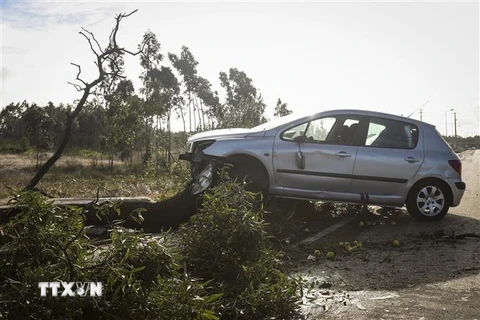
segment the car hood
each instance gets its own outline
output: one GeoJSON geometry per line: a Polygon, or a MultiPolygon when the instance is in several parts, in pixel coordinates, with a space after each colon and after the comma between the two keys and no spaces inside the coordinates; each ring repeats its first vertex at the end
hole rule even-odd
{"type": "Polygon", "coordinates": [[[188,143],[193,143],[197,141],[206,140],[213,140],[231,138],[243,138],[251,134],[258,132],[258,130],[247,129],[243,128],[233,128],[231,129],[222,129],[207,131],[195,134],[188,139],[188,143]]]}

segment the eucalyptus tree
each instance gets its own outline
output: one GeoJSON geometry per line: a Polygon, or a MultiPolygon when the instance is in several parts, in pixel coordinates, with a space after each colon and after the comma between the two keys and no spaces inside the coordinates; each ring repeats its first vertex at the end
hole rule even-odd
{"type": "Polygon", "coordinates": [[[21,103],[11,103],[6,106],[1,110],[0,115],[0,136],[1,138],[13,141],[15,140],[19,141],[23,138],[24,134],[24,129],[22,119],[21,119],[24,112],[30,105],[25,101],[21,103]]]}
{"type": "Polygon", "coordinates": [[[219,123],[215,123],[215,119],[222,118],[222,115],[218,114],[221,110],[219,101],[218,92],[213,92],[211,87],[211,83],[206,79],[199,76],[197,80],[198,85],[196,89],[196,93],[200,100],[200,104],[203,112],[202,115],[206,114],[208,123],[206,127],[209,129],[215,128],[219,123]],[[206,106],[206,110],[203,110],[203,106],[206,106]]]}
{"type": "MultiPolygon", "coordinates": [[[[192,125],[195,132],[197,128],[196,113],[196,99],[195,94],[197,90],[198,84],[197,70],[196,68],[198,64],[193,55],[190,51],[188,47],[182,45],[182,50],[179,58],[176,54],[169,53],[168,56],[173,66],[183,78],[183,84],[185,87],[185,92],[188,97],[188,110],[189,128],[189,132],[193,131],[192,130],[192,125]]],[[[198,122],[201,127],[201,116],[199,116],[198,122]]]]}
{"type": "Polygon", "coordinates": [[[166,153],[165,154],[167,162],[170,163],[171,155],[171,115],[173,108],[181,102],[180,91],[180,86],[178,80],[175,76],[170,68],[162,66],[157,75],[156,76],[160,83],[160,89],[159,96],[162,104],[166,112],[166,124],[167,122],[166,130],[167,134],[165,146],[166,153]]]}
{"type": "Polygon", "coordinates": [[[104,135],[104,140],[110,155],[110,167],[113,167],[113,160],[115,155],[119,155],[122,160],[132,162],[133,151],[137,133],[142,125],[141,114],[141,110],[142,102],[140,98],[134,94],[135,92],[133,84],[131,80],[123,79],[117,85],[115,89],[107,99],[109,107],[106,111],[106,117],[105,126],[107,130],[104,135]]]}
{"type": "Polygon", "coordinates": [[[174,109],[176,112],[177,116],[177,120],[180,119],[181,119],[183,127],[183,132],[187,132],[185,114],[184,110],[187,105],[188,105],[182,95],[179,95],[177,102],[174,107],[174,109]]]}
{"type": "Polygon", "coordinates": [[[226,91],[226,101],[221,105],[222,110],[217,114],[221,115],[220,122],[220,126],[224,128],[233,127],[252,127],[260,124],[266,121],[264,116],[265,104],[262,97],[254,86],[251,79],[244,72],[234,68],[230,68],[228,74],[224,72],[220,72],[220,79],[221,85],[226,91]]]}
{"type": "Polygon", "coordinates": [[[167,110],[162,98],[162,75],[159,68],[155,67],[146,73],[145,78],[147,79],[143,92],[148,93],[144,105],[144,109],[147,113],[147,120],[150,119],[145,127],[145,136],[147,144],[146,147],[146,151],[143,157],[145,169],[148,165],[152,157],[152,146],[151,139],[155,144],[155,152],[156,166],[158,167],[160,162],[159,158],[160,146],[160,140],[164,139],[163,134],[164,129],[162,129],[162,121],[166,114],[167,110]],[[156,118],[155,130],[155,135],[151,135],[151,129],[154,123],[153,118],[156,118]]]}
{"type": "Polygon", "coordinates": [[[274,113],[275,118],[276,117],[280,117],[288,115],[292,113],[292,111],[288,109],[288,107],[287,103],[283,103],[280,98],[277,101],[274,113]]]}
{"type": "Polygon", "coordinates": [[[140,56],[140,63],[144,70],[141,75],[143,86],[140,91],[144,96],[145,100],[142,110],[145,128],[145,152],[143,157],[144,165],[147,166],[152,156],[151,143],[151,129],[156,115],[157,120],[157,129],[160,125],[160,118],[165,114],[165,107],[161,104],[160,93],[160,86],[161,84],[157,76],[159,71],[158,67],[164,56],[160,53],[161,45],[158,41],[156,36],[152,31],[148,30],[144,35],[141,44],[139,44],[139,49],[143,48],[142,53],[140,56]]]}
{"type": "Polygon", "coordinates": [[[82,94],[80,98],[76,103],[75,107],[67,111],[65,129],[62,139],[55,152],[40,168],[24,189],[29,190],[34,188],[42,178],[62,155],[70,139],[72,124],[83,108],[89,97],[95,90],[98,85],[107,79],[114,80],[123,76],[123,66],[117,63],[117,57],[125,53],[136,55],[142,51],[142,47],[138,52],[134,53],[118,45],[117,40],[117,36],[121,21],[136,12],[136,10],[129,13],[119,14],[115,17],[116,23],[110,34],[107,46],[103,50],[93,33],[83,28],[80,33],[87,41],[90,48],[96,59],[95,62],[98,74],[92,81],[88,82],[81,78],[82,70],[80,65],[71,63],[77,68],[77,74],[74,83],[70,83],[82,94]],[[107,65],[109,65],[109,69],[106,69],[107,65]]]}
{"type": "Polygon", "coordinates": [[[39,167],[39,155],[41,150],[47,150],[50,146],[52,142],[52,134],[53,120],[48,117],[44,108],[41,107],[34,103],[33,102],[22,114],[22,119],[25,134],[28,139],[30,146],[35,148],[36,154],[36,166],[39,167]]]}
{"type": "Polygon", "coordinates": [[[52,146],[57,146],[60,144],[65,127],[66,110],[71,108],[71,106],[66,106],[62,103],[56,105],[52,102],[48,102],[46,106],[44,106],[45,111],[47,116],[54,122],[51,128],[52,132],[52,146]]]}

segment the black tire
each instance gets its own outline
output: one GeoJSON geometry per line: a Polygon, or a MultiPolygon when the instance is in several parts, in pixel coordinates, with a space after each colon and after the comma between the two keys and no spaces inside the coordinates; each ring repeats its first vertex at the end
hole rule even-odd
{"type": "Polygon", "coordinates": [[[414,185],[410,191],[407,199],[406,206],[408,211],[411,216],[420,221],[433,221],[442,219],[448,212],[450,205],[448,187],[445,183],[437,180],[426,180],[414,185]]]}
{"type": "Polygon", "coordinates": [[[239,183],[244,184],[244,188],[248,191],[255,192],[261,192],[265,194],[268,188],[268,175],[262,165],[255,160],[247,157],[233,157],[226,162],[232,165],[228,172],[231,179],[235,180],[239,183]]]}

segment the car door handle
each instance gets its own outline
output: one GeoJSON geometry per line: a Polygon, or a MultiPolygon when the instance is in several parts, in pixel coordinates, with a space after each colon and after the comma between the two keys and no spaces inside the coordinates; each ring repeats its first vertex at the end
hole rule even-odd
{"type": "Polygon", "coordinates": [[[404,160],[410,163],[414,163],[419,162],[419,159],[414,157],[406,157],[404,160]]]}
{"type": "Polygon", "coordinates": [[[335,155],[342,158],[351,157],[351,154],[344,151],[339,151],[341,152],[337,152],[335,155]]]}

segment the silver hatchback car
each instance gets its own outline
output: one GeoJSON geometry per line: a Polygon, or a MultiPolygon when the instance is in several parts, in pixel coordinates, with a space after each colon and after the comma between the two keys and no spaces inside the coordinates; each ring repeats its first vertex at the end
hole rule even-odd
{"type": "Polygon", "coordinates": [[[244,181],[251,190],[265,192],[272,196],[299,199],[393,206],[406,206],[409,213],[418,220],[438,220],[445,216],[449,208],[459,205],[466,187],[461,177],[461,161],[432,125],[411,119],[384,113],[358,110],[333,110],[302,117],[286,116],[250,129],[229,129],[208,131],[193,135],[189,140],[190,150],[179,158],[192,162],[193,192],[198,194],[209,187],[215,178],[217,168],[227,163],[233,164],[230,175],[244,181]]]}

